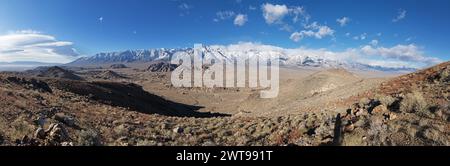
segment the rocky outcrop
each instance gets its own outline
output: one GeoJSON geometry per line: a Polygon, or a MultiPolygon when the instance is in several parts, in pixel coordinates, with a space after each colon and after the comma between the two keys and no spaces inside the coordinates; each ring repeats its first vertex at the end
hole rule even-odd
{"type": "Polygon", "coordinates": [[[38,72],[37,77],[54,78],[62,79],[79,80],[83,80],[82,78],[76,75],[71,71],[67,70],[57,66],[53,66],[55,67],[50,67],[42,70],[38,72]]]}
{"type": "Polygon", "coordinates": [[[170,62],[159,62],[157,63],[151,64],[147,69],[148,71],[153,72],[170,72],[176,69],[177,67],[177,65],[169,63],[170,62]]]}

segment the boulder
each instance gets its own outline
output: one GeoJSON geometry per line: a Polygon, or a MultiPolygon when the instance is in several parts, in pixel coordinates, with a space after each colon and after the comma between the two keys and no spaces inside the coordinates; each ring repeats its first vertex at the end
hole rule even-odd
{"type": "Polygon", "coordinates": [[[73,142],[63,142],[62,141],[61,146],[74,146],[73,142]]]}
{"type": "Polygon", "coordinates": [[[58,123],[54,123],[49,126],[49,127],[46,131],[46,133],[49,139],[53,141],[59,142],[63,142],[67,140],[68,140],[69,137],[67,131],[63,126],[62,124],[58,123]]]}
{"type": "Polygon", "coordinates": [[[366,115],[367,112],[365,111],[363,110],[365,109],[359,108],[355,110],[354,113],[355,116],[359,116],[366,115]]]}
{"type": "Polygon", "coordinates": [[[67,125],[68,126],[73,127],[75,124],[75,119],[73,117],[66,115],[63,113],[56,113],[54,119],[55,117],[55,121],[56,120],[67,125]]]}
{"type": "Polygon", "coordinates": [[[382,105],[380,105],[376,106],[376,107],[372,109],[371,114],[374,115],[381,115],[385,113],[389,112],[389,111],[386,106],[382,105]]]}
{"type": "Polygon", "coordinates": [[[352,123],[348,123],[350,124],[345,125],[344,130],[344,132],[352,132],[355,128],[354,124],[352,123]]]}
{"type": "Polygon", "coordinates": [[[36,138],[41,139],[45,139],[46,135],[45,130],[42,128],[40,127],[35,131],[34,136],[36,138]]]}
{"type": "Polygon", "coordinates": [[[397,115],[395,113],[391,112],[386,112],[388,113],[383,113],[383,115],[385,118],[385,120],[393,120],[397,118],[397,115]]]}

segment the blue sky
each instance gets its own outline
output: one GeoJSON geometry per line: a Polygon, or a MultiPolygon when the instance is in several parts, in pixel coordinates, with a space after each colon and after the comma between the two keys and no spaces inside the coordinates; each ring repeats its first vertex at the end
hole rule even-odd
{"type": "MultiPolygon", "coordinates": [[[[59,52],[66,52],[70,47],[77,50],[70,54],[91,55],[99,52],[131,49],[192,47],[194,43],[226,45],[241,42],[252,42],[290,48],[324,49],[339,52],[366,47],[365,51],[374,54],[382,54],[384,58],[406,58],[409,64],[409,54],[415,54],[428,58],[423,59],[415,57],[415,61],[428,60],[435,62],[439,60],[446,61],[450,59],[449,39],[450,33],[450,1],[440,0],[429,1],[419,0],[363,0],[359,1],[343,0],[281,0],[267,1],[243,0],[122,0],[0,0],[0,35],[29,34],[42,35],[53,43],[60,43],[56,47],[64,46],[59,52]],[[408,54],[404,56],[387,54],[408,54]]],[[[4,54],[15,51],[5,49],[4,54]]],[[[0,61],[7,61],[7,57],[2,59],[0,53],[0,61]]]]}

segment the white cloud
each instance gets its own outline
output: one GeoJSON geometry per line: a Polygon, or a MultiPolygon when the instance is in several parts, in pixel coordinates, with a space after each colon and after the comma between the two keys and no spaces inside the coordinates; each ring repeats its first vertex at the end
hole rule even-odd
{"type": "Polygon", "coordinates": [[[348,32],[344,35],[347,37],[348,37],[352,34],[348,32]]]}
{"type": "Polygon", "coordinates": [[[243,26],[248,20],[247,15],[242,14],[238,14],[235,18],[234,20],[234,24],[237,26],[243,26]]]}
{"type": "Polygon", "coordinates": [[[263,16],[267,24],[281,23],[283,18],[287,15],[289,11],[287,6],[285,5],[279,5],[277,4],[275,5],[268,3],[264,4],[261,7],[263,11],[263,16]]]}
{"type": "Polygon", "coordinates": [[[307,24],[310,18],[310,15],[308,14],[303,6],[290,6],[274,4],[266,3],[261,6],[263,12],[263,16],[267,24],[279,24],[283,23],[283,18],[288,15],[293,17],[292,18],[292,22],[295,23],[302,21],[303,24],[307,24]]]}
{"type": "Polygon", "coordinates": [[[229,19],[235,16],[235,13],[232,11],[220,11],[216,13],[216,18],[213,20],[216,22],[221,21],[219,20],[224,20],[229,19]]]}
{"type": "Polygon", "coordinates": [[[249,10],[255,10],[258,9],[254,6],[250,5],[249,8],[249,10]]]}
{"type": "Polygon", "coordinates": [[[406,16],[407,11],[402,9],[400,9],[398,10],[398,14],[394,19],[393,17],[392,22],[397,22],[405,18],[406,16]]]}
{"type": "MultiPolygon", "coordinates": [[[[374,66],[389,67],[407,67],[420,68],[442,62],[437,58],[426,56],[421,49],[414,45],[396,45],[392,47],[375,47],[367,45],[357,48],[349,48],[343,51],[332,51],[325,49],[311,49],[303,47],[291,49],[288,49],[270,45],[266,45],[258,43],[240,42],[241,43],[225,46],[219,45],[213,46],[223,48],[223,50],[236,51],[241,51],[245,52],[253,50],[263,51],[272,54],[279,54],[283,59],[287,59],[288,63],[295,64],[299,59],[303,59],[305,56],[345,62],[355,62],[374,66]]],[[[302,36],[298,33],[293,33],[290,38],[297,38],[302,36]]]]}
{"type": "Polygon", "coordinates": [[[375,40],[373,40],[369,43],[373,46],[377,46],[379,42],[380,41],[373,39],[375,40]]]}
{"type": "Polygon", "coordinates": [[[413,44],[409,44],[411,45],[397,45],[393,47],[389,48],[383,47],[373,47],[368,45],[364,46],[361,48],[361,52],[366,55],[371,55],[380,56],[384,58],[398,60],[406,62],[421,62],[427,64],[432,64],[439,63],[441,60],[432,57],[428,57],[424,55],[420,48],[413,44]]]}
{"type": "Polygon", "coordinates": [[[178,5],[178,9],[180,10],[180,14],[178,15],[183,16],[188,15],[190,14],[190,10],[194,7],[193,6],[186,3],[180,3],[182,4],[178,5]]]}
{"type": "Polygon", "coordinates": [[[340,25],[342,27],[348,24],[351,20],[347,17],[341,17],[343,18],[339,18],[336,20],[340,25]]]}
{"type": "Polygon", "coordinates": [[[354,40],[365,40],[367,37],[367,33],[363,33],[363,34],[356,36],[353,37],[354,40]]]}
{"type": "Polygon", "coordinates": [[[183,3],[179,5],[178,8],[182,10],[188,10],[193,8],[193,6],[187,4],[187,3],[183,3]]]}
{"type": "Polygon", "coordinates": [[[53,63],[66,63],[70,62],[80,56],[74,47],[72,42],[62,41],[58,41],[55,37],[39,33],[35,33],[38,31],[25,30],[27,31],[18,31],[4,35],[0,35],[0,61],[8,62],[19,61],[31,61],[53,63]]]}
{"type": "Polygon", "coordinates": [[[335,31],[329,27],[324,25],[320,25],[316,22],[311,23],[313,24],[307,25],[305,27],[306,30],[303,30],[299,32],[295,32],[291,34],[290,39],[296,42],[297,42],[306,37],[313,37],[317,39],[321,39],[327,36],[333,36],[335,31]]]}
{"type": "Polygon", "coordinates": [[[305,24],[309,21],[310,17],[310,16],[306,11],[304,7],[300,6],[297,6],[289,8],[289,14],[290,12],[292,16],[293,14],[293,20],[292,18],[293,23],[296,23],[300,21],[303,21],[304,25],[305,24]]]}
{"type": "MultiPolygon", "coordinates": [[[[357,48],[349,48],[343,51],[332,51],[325,49],[311,49],[303,47],[291,49],[288,49],[275,46],[249,42],[240,42],[237,44],[233,44],[225,46],[221,45],[217,45],[211,46],[215,48],[219,47],[223,50],[227,50],[233,52],[245,52],[257,50],[258,52],[262,52],[273,55],[280,55],[280,58],[286,59],[287,64],[296,64],[300,60],[306,57],[312,57],[343,62],[355,62],[374,66],[402,68],[403,67],[408,67],[419,68],[435,64],[441,62],[441,60],[437,58],[426,56],[421,50],[421,49],[413,45],[397,45],[389,48],[381,47],[364,46],[357,48]]],[[[300,36],[297,32],[290,36],[293,38],[300,37],[300,36]]]]}
{"type": "Polygon", "coordinates": [[[103,23],[104,18],[102,16],[98,18],[99,22],[102,23],[103,23]]]}
{"type": "Polygon", "coordinates": [[[290,39],[296,42],[300,41],[303,37],[302,33],[296,32],[295,32],[291,34],[290,39]]]}
{"type": "Polygon", "coordinates": [[[360,35],[360,39],[362,40],[365,40],[367,37],[367,35],[368,34],[364,33],[360,35]]]}
{"type": "Polygon", "coordinates": [[[404,40],[407,42],[409,42],[415,39],[415,37],[409,37],[404,40]]]}
{"type": "Polygon", "coordinates": [[[280,27],[280,31],[281,30],[288,32],[292,32],[293,31],[293,27],[288,24],[284,24],[280,27]]]}

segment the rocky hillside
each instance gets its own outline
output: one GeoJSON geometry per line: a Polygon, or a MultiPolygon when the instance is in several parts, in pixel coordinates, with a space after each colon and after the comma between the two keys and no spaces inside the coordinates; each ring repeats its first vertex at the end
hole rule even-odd
{"type": "MultiPolygon", "coordinates": [[[[368,92],[352,98],[360,100],[350,108],[343,124],[352,129],[348,137],[352,140],[349,144],[357,144],[363,136],[367,137],[365,133],[374,133],[372,139],[376,140],[382,145],[449,145],[450,141],[450,82],[450,62],[446,62],[436,66],[413,73],[398,77],[384,83],[379,87],[368,92]],[[369,122],[369,126],[364,125],[364,121],[369,122]]],[[[349,140],[348,138],[343,140],[349,140]]]]}
{"type": "Polygon", "coordinates": [[[137,85],[129,83],[101,82],[89,82],[64,79],[19,77],[9,74],[0,74],[0,137],[0,145],[60,145],[64,146],[83,145],[198,145],[206,146],[217,145],[366,145],[450,145],[450,135],[448,86],[449,82],[448,76],[449,62],[435,67],[392,79],[379,87],[361,95],[357,102],[349,105],[347,110],[342,110],[298,113],[294,115],[267,117],[255,117],[225,116],[218,114],[195,113],[195,107],[175,103],[144,91],[137,85]]]}
{"type": "Polygon", "coordinates": [[[82,80],[84,79],[80,77],[72,72],[73,71],[67,70],[57,66],[52,66],[54,67],[42,67],[34,70],[35,74],[36,72],[35,76],[39,77],[52,78],[61,79],[78,80],[82,80]]]}

